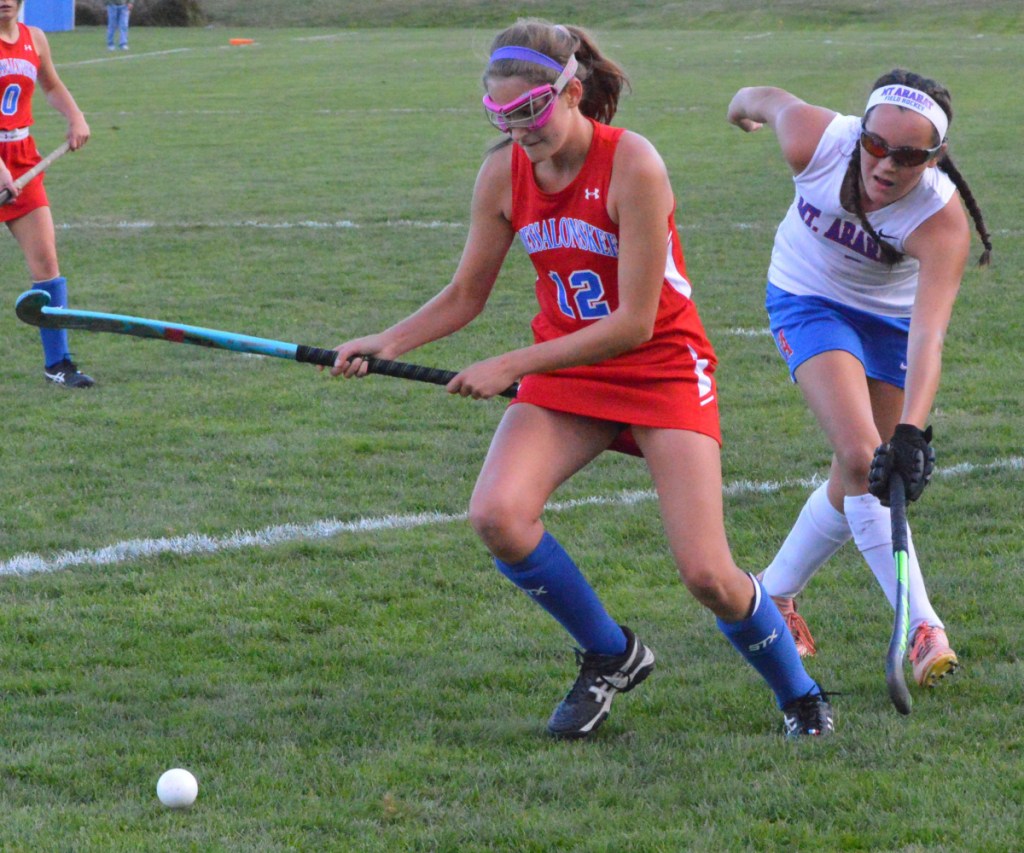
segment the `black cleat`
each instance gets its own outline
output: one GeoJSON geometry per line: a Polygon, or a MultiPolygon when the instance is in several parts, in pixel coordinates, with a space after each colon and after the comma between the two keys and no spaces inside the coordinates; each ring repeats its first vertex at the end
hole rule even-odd
{"type": "Polygon", "coordinates": [[[91,377],[79,371],[74,362],[66,358],[50,367],[44,368],[44,374],[47,380],[55,384],[73,388],[85,388],[92,387],[95,383],[91,377]]]}
{"type": "Polygon", "coordinates": [[[823,737],[834,734],[833,711],[829,700],[829,694],[823,691],[813,695],[809,693],[789,703],[783,708],[786,737],[793,739],[805,736],[823,737]]]}
{"type": "Polygon", "coordinates": [[[653,651],[643,645],[629,629],[622,625],[627,641],[626,651],[620,655],[603,655],[575,650],[580,672],[571,690],[556,708],[548,721],[547,728],[552,735],[559,738],[583,738],[592,735],[608,716],[615,694],[627,692],[641,682],[653,671],[655,658],[653,651]]]}

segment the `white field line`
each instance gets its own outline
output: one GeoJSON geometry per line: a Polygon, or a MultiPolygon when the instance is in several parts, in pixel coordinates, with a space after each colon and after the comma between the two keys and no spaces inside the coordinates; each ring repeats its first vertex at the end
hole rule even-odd
{"type": "Polygon", "coordinates": [[[425,221],[401,219],[375,223],[362,224],[349,220],[322,221],[312,220],[273,222],[256,220],[180,221],[157,222],[148,220],[128,221],[85,221],[55,224],[58,230],[75,230],[80,229],[141,231],[155,229],[262,229],[266,230],[309,229],[336,229],[345,230],[369,227],[435,229],[462,229],[466,227],[463,223],[436,220],[425,221]]]}
{"type": "Polygon", "coordinates": [[[721,330],[718,334],[729,336],[742,337],[761,337],[765,336],[770,337],[771,335],[770,329],[766,328],[756,328],[752,329],[737,327],[721,330]]]}
{"type": "Polygon", "coordinates": [[[194,48],[186,47],[180,48],[142,53],[118,52],[117,54],[105,57],[86,60],[75,61],[55,64],[57,69],[101,63],[134,60],[146,58],[163,56],[193,51],[194,48]]]}
{"type": "MultiPolygon", "coordinates": [[[[102,566],[124,563],[165,554],[188,556],[217,553],[250,547],[267,548],[293,541],[327,539],[341,534],[371,532],[379,530],[405,530],[465,521],[466,514],[421,513],[409,515],[390,515],[346,521],[330,519],[304,524],[285,524],[254,531],[238,531],[222,538],[197,534],[169,538],[128,540],[99,549],[62,552],[49,556],[30,553],[20,554],[0,563],[0,576],[20,576],[55,572],[80,566],[102,566]]],[[[547,512],[558,512],[584,506],[625,506],[656,500],[654,490],[627,490],[610,495],[599,495],[547,504],[547,512]]],[[[814,488],[823,481],[819,476],[809,478],[759,482],[740,480],[726,484],[723,490],[726,496],[775,493],[790,488],[814,488]]],[[[979,472],[1001,470],[1024,471],[1024,457],[1011,457],[986,464],[963,463],[935,471],[938,477],[957,477],[979,472]]]]}
{"type": "MultiPolygon", "coordinates": [[[[98,116],[124,117],[140,115],[151,116],[243,116],[250,117],[263,115],[280,116],[279,111],[274,110],[221,108],[217,109],[191,108],[193,109],[155,110],[91,110],[87,116],[91,119],[98,116]]],[[[340,115],[344,116],[381,115],[426,115],[447,114],[478,115],[479,111],[475,109],[454,107],[360,107],[335,109],[323,108],[310,109],[309,114],[319,116],[340,115]]],[[[103,60],[88,60],[87,62],[105,61],[103,60]]]]}
{"type": "Polygon", "coordinates": [[[296,37],[291,40],[298,42],[306,42],[329,41],[342,39],[347,40],[357,37],[363,36],[359,31],[342,31],[340,32],[324,35],[304,37],[296,37]]]}
{"type": "MultiPolygon", "coordinates": [[[[380,222],[360,223],[346,219],[329,221],[311,220],[285,221],[268,221],[252,219],[239,220],[190,221],[121,220],[88,219],[72,222],[55,223],[56,230],[105,230],[142,231],[154,229],[284,229],[354,229],[380,227],[389,228],[442,229],[465,229],[467,224],[457,221],[397,219],[380,222]]],[[[730,227],[737,230],[753,230],[766,229],[775,225],[767,223],[733,223],[730,227]]],[[[700,223],[682,224],[681,231],[701,230],[704,226],[700,223]]]]}
{"type": "MultiPolygon", "coordinates": [[[[413,115],[456,115],[479,116],[481,111],[474,107],[373,107],[327,108],[320,107],[307,111],[312,116],[355,116],[378,115],[390,116],[413,115]]],[[[124,117],[141,115],[150,116],[221,116],[225,117],[240,116],[250,117],[259,116],[280,116],[280,112],[272,109],[246,108],[188,108],[190,109],[136,110],[117,109],[103,110],[89,110],[89,119],[99,116],[111,116],[124,117]]],[[[646,114],[667,113],[671,114],[702,111],[704,107],[686,106],[635,107],[633,112],[646,114]]],[[[82,63],[102,62],[106,59],[87,60],[82,63]]]]}

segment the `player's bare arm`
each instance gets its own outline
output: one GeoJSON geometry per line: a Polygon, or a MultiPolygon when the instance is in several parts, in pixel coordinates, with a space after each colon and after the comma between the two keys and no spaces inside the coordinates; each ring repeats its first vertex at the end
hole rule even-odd
{"type": "Polygon", "coordinates": [[[15,184],[13,176],[1,159],[0,161],[0,190],[8,190],[11,194],[11,198],[17,198],[20,191],[15,184]]]}
{"type": "Polygon", "coordinates": [[[616,319],[619,325],[618,334],[624,351],[646,342],[652,335],[664,278],[668,236],[668,219],[674,207],[674,199],[667,171],[662,159],[648,139],[628,131],[623,137],[617,149],[609,192],[609,213],[620,229],[619,280],[619,308],[608,320],[616,319]]]}
{"type": "Polygon", "coordinates": [[[91,134],[89,126],[82,112],[71,94],[60,78],[54,66],[48,41],[44,33],[39,28],[29,27],[40,61],[38,80],[39,84],[45,94],[48,103],[66,118],[68,123],[67,138],[71,150],[77,150],[87,142],[91,134]]]}
{"type": "Polygon", "coordinates": [[[942,354],[945,337],[970,251],[970,232],[959,194],[955,193],[942,209],[919,226],[905,243],[906,251],[920,261],[919,282],[912,315],[908,344],[906,392],[901,421],[924,428],[927,424],[941,376],[942,354]]]}
{"type": "Polygon", "coordinates": [[[746,87],[739,90],[730,102],[727,112],[727,120],[747,132],[753,132],[766,125],[774,130],[784,157],[792,172],[797,175],[807,167],[825,130],[836,114],[827,108],[811,105],[789,92],[779,87],[746,87]]]}

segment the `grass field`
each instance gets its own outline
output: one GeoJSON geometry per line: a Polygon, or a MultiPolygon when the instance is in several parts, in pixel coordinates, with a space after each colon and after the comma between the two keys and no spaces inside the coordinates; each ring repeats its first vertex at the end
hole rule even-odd
{"type": "MultiPolygon", "coordinates": [[[[944,80],[954,93],[953,153],[984,209],[996,243],[992,269],[968,271],[954,318],[934,420],[940,472],[910,516],[931,592],[965,667],[956,680],[927,695],[916,689],[914,714],[898,717],[886,697],[883,666],[891,613],[857,554],[844,550],[812,585],[802,606],[820,644],[809,668],[837,697],[837,738],[787,744],[770,695],[674,577],[645,470],[637,460],[609,455],[559,492],[546,522],[580,562],[617,617],[636,628],[660,656],[656,676],[622,700],[594,743],[563,744],[545,738],[544,721],[575,675],[568,638],[494,571],[462,513],[503,404],[452,399],[434,387],[383,378],[341,383],[296,364],[114,336],[73,333],[72,349],[100,386],[83,394],[44,385],[37,337],[11,310],[27,279],[12,240],[0,240],[10,310],[0,312],[0,471],[0,850],[717,851],[749,850],[1008,851],[1020,849],[1023,670],[1017,645],[1022,606],[1021,300],[1020,141],[1024,102],[1006,87],[1022,65],[1021,29],[1003,26],[1018,6],[992,4],[1003,24],[978,30],[974,5],[935,30],[926,5],[894,33],[849,19],[840,31],[717,20],[713,31],[661,26],[596,30],[604,47],[630,70],[635,88],[618,121],[648,136],[665,156],[679,200],[679,222],[698,304],[720,358],[727,525],[738,563],[754,571],[771,559],[829,454],[765,333],[761,303],[772,233],[792,193],[772,136],[745,136],[724,123],[725,106],[737,86],[771,81],[841,110],[859,112],[874,76],[902,64],[944,80]],[[166,811],[155,799],[156,778],[170,766],[188,766],[200,780],[199,800],[189,812],[166,811]]],[[[494,133],[480,115],[478,83],[490,29],[260,29],[133,30],[131,54],[108,56],[97,28],[50,36],[60,72],[91,120],[93,140],[47,175],[73,305],[327,346],[399,319],[444,285],[462,249],[472,180],[494,133]],[[228,48],[234,34],[254,37],[252,47],[228,48]]],[[[406,357],[450,369],[527,341],[533,280],[522,252],[513,252],[486,314],[464,332],[406,357]]],[[[57,115],[38,99],[36,137],[45,151],[62,139],[57,115]]]]}
{"type": "Polygon", "coordinates": [[[806,0],[775,0],[771,3],[753,3],[748,0],[689,0],[667,3],[657,0],[589,0],[585,7],[572,0],[509,0],[501,3],[485,0],[306,0],[292,12],[273,0],[201,0],[200,5],[212,24],[269,26],[296,25],[348,27],[402,26],[407,27],[468,26],[501,28],[517,16],[540,16],[554,21],[584,23],[594,26],[681,30],[708,29],[734,29],[813,30],[824,28],[869,27],[881,32],[893,30],[948,32],[1020,32],[1024,22],[1024,11],[1016,0],[924,0],[832,0],[823,3],[806,0]]]}

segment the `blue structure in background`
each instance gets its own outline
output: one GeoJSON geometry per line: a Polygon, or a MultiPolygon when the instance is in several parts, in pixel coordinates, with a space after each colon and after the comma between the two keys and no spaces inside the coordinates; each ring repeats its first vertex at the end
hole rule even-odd
{"type": "Polygon", "coordinates": [[[25,0],[22,11],[22,19],[26,24],[38,27],[45,32],[67,31],[74,29],[75,19],[75,13],[74,0],[25,0]]]}

